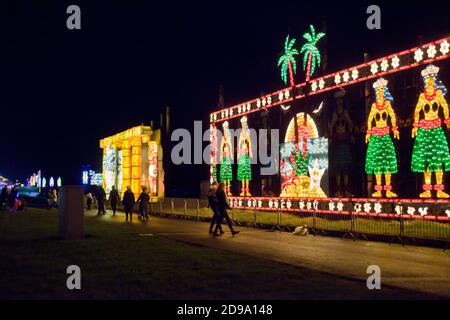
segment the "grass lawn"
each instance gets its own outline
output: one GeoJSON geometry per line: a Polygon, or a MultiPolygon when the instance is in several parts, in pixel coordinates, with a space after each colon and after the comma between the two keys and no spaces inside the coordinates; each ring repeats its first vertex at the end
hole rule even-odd
{"type": "Polygon", "coordinates": [[[421,298],[421,294],[393,288],[369,291],[364,282],[345,279],[275,262],[178,242],[159,236],[139,236],[149,230],[144,224],[107,223],[93,216],[85,216],[86,233],[90,236],[83,240],[73,241],[58,240],[56,236],[57,222],[57,212],[28,208],[26,212],[12,214],[0,212],[0,299],[176,299],[325,299],[344,298],[365,299],[382,298],[386,299],[421,298]],[[73,264],[79,265],[82,272],[82,291],[71,291],[66,289],[66,267],[73,264]]]}

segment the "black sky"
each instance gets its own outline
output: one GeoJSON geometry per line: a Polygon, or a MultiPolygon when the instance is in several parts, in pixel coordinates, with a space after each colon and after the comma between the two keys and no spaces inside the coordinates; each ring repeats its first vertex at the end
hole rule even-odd
{"type": "MultiPolygon", "coordinates": [[[[159,114],[167,104],[172,108],[172,128],[181,127],[192,128],[194,120],[207,120],[209,113],[215,109],[219,83],[225,86],[225,104],[233,104],[256,97],[262,92],[268,92],[282,87],[276,62],[287,33],[299,39],[311,23],[319,28],[326,18],[329,62],[328,72],[361,63],[365,51],[374,58],[416,46],[420,34],[426,42],[450,35],[450,11],[446,1],[292,1],[238,1],[179,2],[165,1],[73,1],[3,1],[0,7],[0,111],[0,124],[3,133],[0,145],[0,174],[13,178],[23,179],[40,168],[48,175],[61,175],[66,182],[78,183],[82,164],[100,165],[99,139],[135,125],[159,119],[159,114]],[[382,30],[370,31],[365,27],[367,5],[376,3],[382,8],[382,30]],[[82,29],[74,32],[66,28],[66,7],[71,4],[79,4],[82,12],[82,29]]],[[[196,185],[200,176],[206,175],[207,167],[188,168],[184,166],[172,170],[182,179],[196,185]]],[[[303,80],[300,71],[296,81],[303,80]]]]}

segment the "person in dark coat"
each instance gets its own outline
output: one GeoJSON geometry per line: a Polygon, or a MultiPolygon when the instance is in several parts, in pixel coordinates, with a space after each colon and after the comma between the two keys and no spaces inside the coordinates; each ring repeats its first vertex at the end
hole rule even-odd
{"type": "Polygon", "coordinates": [[[109,199],[112,211],[113,211],[113,215],[115,216],[117,208],[117,205],[120,199],[119,194],[115,187],[116,186],[112,186],[112,190],[110,192],[109,199]]]}
{"type": "Polygon", "coordinates": [[[6,185],[2,188],[0,195],[0,210],[3,210],[3,207],[7,205],[8,195],[8,189],[6,185]]]}
{"type": "Polygon", "coordinates": [[[220,183],[217,191],[216,194],[218,202],[218,209],[219,215],[220,215],[218,220],[213,235],[217,236],[221,235],[216,232],[221,229],[221,225],[224,218],[225,219],[232,234],[232,235],[236,235],[240,232],[235,230],[234,231],[232,222],[228,215],[227,210],[232,208],[229,205],[227,196],[225,192],[225,185],[224,183],[220,183]]]}
{"type": "Polygon", "coordinates": [[[15,185],[10,192],[8,196],[8,201],[9,209],[12,213],[12,211],[16,211],[16,203],[17,199],[18,191],[15,185]]]}
{"type": "Polygon", "coordinates": [[[87,209],[88,211],[92,209],[91,208],[93,201],[93,197],[91,193],[89,191],[87,195],[86,194],[87,200],[86,199],[87,203],[87,209]]]}
{"type": "Polygon", "coordinates": [[[139,217],[144,221],[148,221],[148,211],[149,207],[150,197],[147,191],[147,187],[143,186],[142,191],[137,200],[138,203],[139,201],[139,217]]]}
{"type": "Polygon", "coordinates": [[[97,197],[98,211],[98,215],[102,214],[105,215],[106,213],[105,207],[106,193],[102,186],[98,188],[96,199],[97,197]]]}
{"type": "MultiPolygon", "coordinates": [[[[214,225],[218,223],[218,220],[220,216],[218,210],[218,201],[216,193],[217,189],[217,182],[214,182],[211,186],[208,192],[208,207],[212,210],[213,214],[209,230],[209,233],[212,234],[213,232],[214,225]]],[[[220,234],[224,233],[221,226],[220,226],[219,230],[220,234]]]]}
{"type": "Polygon", "coordinates": [[[132,221],[132,215],[133,207],[135,203],[135,197],[133,192],[132,191],[130,186],[127,186],[123,197],[122,202],[126,216],[126,221],[128,221],[128,215],[130,215],[130,221],[132,221]]]}

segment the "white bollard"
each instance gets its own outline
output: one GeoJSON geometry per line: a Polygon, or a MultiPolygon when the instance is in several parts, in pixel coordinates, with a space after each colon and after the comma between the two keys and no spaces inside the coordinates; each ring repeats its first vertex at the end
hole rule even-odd
{"type": "Polygon", "coordinates": [[[83,194],[83,186],[64,186],[59,189],[58,202],[59,203],[58,210],[58,224],[59,234],[62,239],[80,239],[84,238],[84,217],[83,194]]]}

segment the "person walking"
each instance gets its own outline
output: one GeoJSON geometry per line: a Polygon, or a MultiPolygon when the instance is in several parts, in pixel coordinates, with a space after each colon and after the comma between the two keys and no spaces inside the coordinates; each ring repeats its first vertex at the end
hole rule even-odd
{"type": "Polygon", "coordinates": [[[228,215],[227,210],[232,208],[229,205],[227,196],[225,190],[225,183],[223,183],[223,182],[219,184],[216,194],[218,202],[218,206],[219,218],[216,225],[214,232],[213,231],[214,236],[217,236],[221,235],[216,232],[221,229],[221,225],[224,218],[225,219],[229,228],[233,236],[239,233],[241,231],[238,231],[234,230],[232,222],[228,215]]]}
{"type": "Polygon", "coordinates": [[[8,195],[8,187],[5,185],[2,189],[0,195],[0,210],[3,210],[3,207],[7,205],[8,195]]]}
{"type": "Polygon", "coordinates": [[[88,211],[92,209],[91,208],[93,201],[93,197],[91,192],[88,192],[87,196],[86,194],[87,200],[87,209],[88,211]]]}
{"type": "Polygon", "coordinates": [[[50,210],[53,206],[54,201],[53,198],[54,194],[53,194],[52,190],[48,190],[47,195],[47,200],[48,210],[50,210]]]}
{"type": "Polygon", "coordinates": [[[132,215],[133,207],[135,203],[135,197],[133,192],[132,191],[130,186],[127,186],[126,189],[127,189],[124,194],[122,201],[122,205],[123,205],[126,216],[126,221],[128,221],[128,215],[130,215],[130,223],[132,220],[132,215]]]}
{"type": "Polygon", "coordinates": [[[148,221],[149,217],[148,216],[148,211],[150,199],[150,197],[147,191],[147,187],[146,186],[142,186],[142,191],[137,200],[138,203],[139,201],[139,218],[143,220],[141,221],[148,221]]]}
{"type": "Polygon", "coordinates": [[[106,213],[105,207],[106,193],[104,189],[100,186],[97,192],[98,213],[97,215],[105,215],[106,213]]]}
{"type": "Polygon", "coordinates": [[[8,203],[10,212],[12,212],[16,211],[17,207],[17,202],[16,204],[17,199],[18,191],[16,187],[17,186],[13,186],[13,187],[8,196],[8,203]]]}
{"type": "Polygon", "coordinates": [[[109,199],[112,211],[113,211],[113,216],[115,216],[117,208],[117,205],[120,200],[119,194],[115,187],[116,186],[112,186],[112,190],[110,192],[109,199]]]}
{"type": "MultiPolygon", "coordinates": [[[[212,235],[215,224],[217,224],[220,217],[218,210],[218,201],[216,193],[217,189],[217,182],[213,182],[213,183],[208,191],[208,207],[212,210],[213,214],[209,230],[209,233],[212,235]]],[[[220,226],[219,230],[220,234],[224,233],[221,226],[220,226]]]]}

